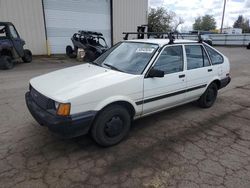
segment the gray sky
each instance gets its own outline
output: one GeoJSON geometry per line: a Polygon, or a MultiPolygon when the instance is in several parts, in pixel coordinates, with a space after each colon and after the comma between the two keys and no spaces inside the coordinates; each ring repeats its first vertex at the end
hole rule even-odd
{"type": "MultiPolygon", "coordinates": [[[[196,17],[206,15],[204,14],[209,14],[214,16],[216,20],[217,24],[217,28],[220,28],[223,6],[223,0],[149,0],[149,6],[153,8],[155,8],[161,6],[165,7],[167,10],[175,12],[178,16],[182,17],[185,21],[185,23],[177,29],[181,29],[183,31],[187,31],[192,29],[192,26],[196,17]]],[[[227,0],[227,3],[224,23],[224,27],[228,27],[232,26],[234,22],[237,18],[239,14],[241,14],[245,17],[249,19],[250,19],[250,0],[227,0]]]]}

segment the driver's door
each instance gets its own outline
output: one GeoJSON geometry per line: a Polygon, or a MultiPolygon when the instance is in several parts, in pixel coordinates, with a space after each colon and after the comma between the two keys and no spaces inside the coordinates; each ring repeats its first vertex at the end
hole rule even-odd
{"type": "Polygon", "coordinates": [[[13,25],[9,25],[9,33],[10,33],[13,44],[13,47],[14,45],[16,51],[18,54],[18,55],[22,57],[24,54],[23,47],[25,43],[19,36],[14,26],[13,25]]]}
{"type": "Polygon", "coordinates": [[[160,78],[155,78],[157,77],[152,78],[146,77],[144,80],[144,90],[143,111],[143,115],[145,115],[173,106],[180,104],[184,102],[186,98],[185,89],[186,91],[186,78],[184,66],[184,60],[183,45],[173,45],[171,46],[166,46],[161,52],[153,67],[155,69],[164,71],[164,77],[160,78]]]}

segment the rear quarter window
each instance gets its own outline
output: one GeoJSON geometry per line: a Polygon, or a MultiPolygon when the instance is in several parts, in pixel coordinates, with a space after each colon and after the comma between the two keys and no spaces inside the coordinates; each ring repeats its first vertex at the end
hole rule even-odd
{"type": "Polygon", "coordinates": [[[221,64],[224,62],[224,59],[222,55],[221,55],[213,49],[211,48],[206,45],[204,45],[205,49],[206,49],[211,60],[212,65],[216,65],[221,64]]]}

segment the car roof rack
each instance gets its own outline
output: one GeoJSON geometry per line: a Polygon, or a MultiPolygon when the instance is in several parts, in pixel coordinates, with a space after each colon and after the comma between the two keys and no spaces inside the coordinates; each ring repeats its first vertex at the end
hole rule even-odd
{"type": "Polygon", "coordinates": [[[90,31],[82,30],[77,31],[80,33],[78,34],[87,35],[92,35],[103,36],[103,34],[99,32],[90,31]]]}
{"type": "MultiPolygon", "coordinates": [[[[150,36],[154,36],[154,38],[168,38],[169,40],[169,44],[174,44],[174,40],[177,38],[178,40],[180,36],[182,40],[183,39],[184,39],[183,35],[181,33],[177,32],[123,32],[124,36],[125,35],[123,39],[126,40],[128,40],[129,35],[137,35],[137,39],[144,39],[146,34],[147,38],[150,38],[150,36]],[[167,35],[167,37],[164,37],[164,35],[167,35]]],[[[198,39],[198,43],[202,43],[203,41],[202,37],[200,36],[202,35],[199,31],[197,34],[198,39]]]]}
{"type": "Polygon", "coordinates": [[[150,38],[150,36],[154,36],[154,38],[168,38],[169,40],[169,44],[173,44],[176,37],[178,40],[180,36],[183,40],[183,35],[182,37],[181,33],[177,32],[123,32],[124,36],[125,35],[123,39],[126,40],[128,40],[129,35],[137,35],[137,39],[144,39],[146,34],[147,38],[150,38]],[[164,36],[165,35],[167,36],[164,36]]]}

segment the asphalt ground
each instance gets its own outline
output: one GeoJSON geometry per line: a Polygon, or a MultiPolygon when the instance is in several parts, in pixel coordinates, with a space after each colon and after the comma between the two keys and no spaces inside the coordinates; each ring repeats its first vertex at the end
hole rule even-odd
{"type": "Polygon", "coordinates": [[[222,52],[228,56],[231,62],[231,71],[232,81],[227,88],[220,90],[215,105],[209,109],[200,109],[196,103],[191,103],[138,120],[134,122],[129,136],[122,142],[114,147],[102,148],[95,144],[89,136],[83,136],[78,138],[67,140],[57,138],[44,127],[39,126],[27,110],[24,98],[25,93],[28,89],[28,82],[30,78],[62,68],[79,64],[79,62],[63,57],[35,57],[31,64],[17,64],[14,69],[7,71],[0,71],[0,187],[22,187],[26,188],[55,187],[61,188],[66,187],[109,187],[150,187],[213,188],[250,188],[250,51],[243,48],[229,48],[217,47],[222,52]]]}

